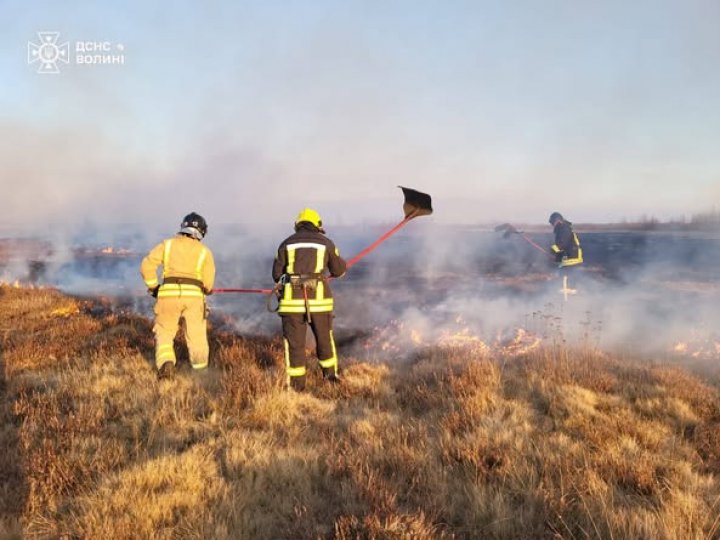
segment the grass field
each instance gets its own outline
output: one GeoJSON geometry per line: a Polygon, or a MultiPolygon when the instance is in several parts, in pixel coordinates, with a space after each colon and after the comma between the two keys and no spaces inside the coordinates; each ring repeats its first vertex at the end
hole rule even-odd
{"type": "Polygon", "coordinates": [[[151,363],[153,343],[150,320],[116,311],[101,302],[69,298],[52,289],[18,289],[2,285],[0,289],[0,538],[149,538],[720,538],[720,398],[717,366],[679,366],[605,354],[588,346],[571,349],[561,343],[547,344],[514,355],[502,355],[480,346],[431,346],[420,349],[411,359],[378,361],[342,357],[344,385],[324,386],[315,369],[303,395],[284,391],[280,341],[212,332],[210,371],[193,374],[180,353],[180,373],[174,381],[157,382],[151,363]]]}

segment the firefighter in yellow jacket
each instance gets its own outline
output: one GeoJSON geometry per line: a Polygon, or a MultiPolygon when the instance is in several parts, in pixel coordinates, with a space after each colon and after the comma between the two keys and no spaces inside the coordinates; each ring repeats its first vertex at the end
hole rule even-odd
{"type": "Polygon", "coordinates": [[[284,352],[288,384],[291,388],[301,391],[305,386],[306,365],[305,348],[307,324],[311,327],[316,341],[317,355],[324,379],[330,382],[338,382],[338,362],[332,327],[334,300],[328,283],[326,271],[333,277],[341,277],[346,272],[346,263],[340,256],[335,244],[325,236],[320,215],[314,210],[307,208],[300,212],[295,223],[295,233],[280,244],[272,269],[272,277],[278,285],[280,297],[278,311],[282,320],[284,352]]]}
{"type": "Polygon", "coordinates": [[[207,336],[206,311],[206,295],[211,294],[215,277],[215,266],[212,251],[201,242],[207,232],[207,223],[203,217],[193,212],[183,219],[180,230],[174,237],[164,240],[153,248],[141,263],[141,275],[151,295],[157,298],[154,311],[156,316],[153,329],[156,340],[155,361],[159,378],[173,378],[176,360],[173,345],[180,318],[185,318],[186,340],[191,363],[194,369],[201,370],[208,366],[209,350],[207,336]],[[162,265],[162,280],[158,281],[157,268],[162,265]]]}

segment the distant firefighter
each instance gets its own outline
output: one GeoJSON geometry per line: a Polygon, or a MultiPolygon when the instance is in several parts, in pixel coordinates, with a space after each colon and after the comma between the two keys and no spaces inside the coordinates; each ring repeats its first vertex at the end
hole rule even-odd
{"type": "Polygon", "coordinates": [[[306,323],[310,325],[316,340],[317,355],[324,379],[330,382],[338,382],[338,362],[332,327],[334,300],[328,283],[326,271],[333,277],[340,277],[345,273],[347,265],[333,242],[325,236],[320,215],[314,210],[307,208],[300,212],[295,222],[295,233],[283,241],[279,246],[272,270],[272,276],[279,288],[279,303],[278,312],[282,320],[284,353],[288,386],[300,392],[305,388],[306,364],[305,346],[307,329],[306,323]]]}
{"type": "Polygon", "coordinates": [[[573,232],[571,222],[564,219],[562,215],[558,212],[554,212],[550,215],[549,222],[554,228],[555,242],[551,247],[551,251],[555,256],[560,268],[562,268],[579,265],[583,263],[583,254],[579,239],[576,233],[573,232]]]}
{"type": "Polygon", "coordinates": [[[192,367],[197,371],[208,367],[209,349],[207,335],[206,306],[206,295],[211,294],[215,277],[215,266],[212,251],[201,243],[207,232],[207,223],[203,217],[193,212],[183,219],[180,230],[176,235],[157,244],[142,261],[140,270],[143,279],[151,295],[157,299],[154,311],[156,316],[153,329],[156,340],[155,361],[159,379],[173,378],[176,360],[173,345],[174,338],[177,333],[180,317],[185,319],[185,335],[192,367]],[[157,269],[162,264],[162,282],[158,282],[157,269]]]}

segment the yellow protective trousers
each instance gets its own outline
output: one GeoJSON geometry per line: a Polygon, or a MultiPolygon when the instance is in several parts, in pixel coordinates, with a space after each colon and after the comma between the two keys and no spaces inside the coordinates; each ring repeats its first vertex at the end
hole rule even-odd
{"type": "Polygon", "coordinates": [[[185,296],[187,297],[162,297],[157,300],[154,310],[155,314],[155,323],[153,329],[156,341],[155,362],[158,369],[166,362],[176,363],[173,341],[178,331],[179,321],[181,317],[185,319],[185,337],[192,366],[196,369],[206,368],[208,364],[209,350],[207,335],[207,328],[205,299],[201,297],[185,296]]]}

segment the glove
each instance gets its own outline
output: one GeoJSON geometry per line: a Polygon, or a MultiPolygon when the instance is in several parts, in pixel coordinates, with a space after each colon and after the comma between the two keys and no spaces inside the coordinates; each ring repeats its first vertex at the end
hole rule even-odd
{"type": "Polygon", "coordinates": [[[148,289],[148,294],[150,294],[153,298],[157,298],[158,297],[159,285],[158,286],[151,288],[148,289]]]}
{"type": "Polygon", "coordinates": [[[207,296],[214,294],[212,289],[208,289],[203,287],[203,293],[207,296]]]}

